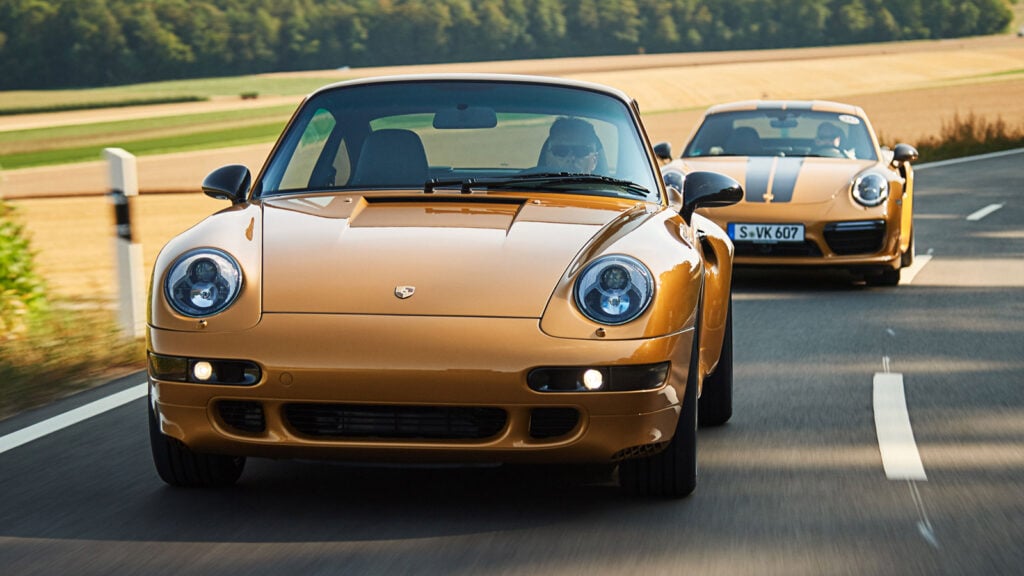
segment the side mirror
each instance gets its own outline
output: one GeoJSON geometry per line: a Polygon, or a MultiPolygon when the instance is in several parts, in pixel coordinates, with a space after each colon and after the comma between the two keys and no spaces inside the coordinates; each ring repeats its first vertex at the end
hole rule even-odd
{"type": "Polygon", "coordinates": [[[897,164],[900,164],[917,161],[918,157],[918,151],[912,145],[901,143],[896,145],[894,149],[893,162],[897,164]]]}
{"type": "Polygon", "coordinates": [[[657,158],[661,160],[672,161],[672,151],[671,144],[667,142],[662,142],[657,144],[652,148],[657,158]]]}
{"type": "Polygon", "coordinates": [[[245,202],[247,192],[251,182],[251,173],[245,165],[228,165],[219,168],[210,173],[202,182],[202,189],[205,194],[213,198],[223,200],[229,200],[234,204],[239,204],[245,202]]]}
{"type": "Polygon", "coordinates": [[[732,205],[743,199],[744,193],[741,185],[733,178],[714,172],[694,172],[686,175],[683,188],[683,206],[680,213],[688,223],[697,207],[719,207],[732,205]]]}

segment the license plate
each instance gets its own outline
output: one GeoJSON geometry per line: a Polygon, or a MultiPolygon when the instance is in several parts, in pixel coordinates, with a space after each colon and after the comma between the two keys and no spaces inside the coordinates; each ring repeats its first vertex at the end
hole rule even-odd
{"type": "Polygon", "coordinates": [[[743,223],[729,223],[728,228],[728,235],[735,241],[762,243],[776,243],[799,242],[804,241],[804,226],[800,224],[765,224],[743,223]]]}

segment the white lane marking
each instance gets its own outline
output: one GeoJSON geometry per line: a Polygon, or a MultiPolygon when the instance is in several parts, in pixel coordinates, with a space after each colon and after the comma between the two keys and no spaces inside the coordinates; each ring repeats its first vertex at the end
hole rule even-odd
{"type": "Polygon", "coordinates": [[[917,524],[918,530],[922,537],[934,548],[939,549],[940,546],[934,532],[934,530],[926,511],[923,500],[918,489],[917,484],[913,481],[907,481],[920,519],[917,524]]]}
{"type": "Polygon", "coordinates": [[[147,383],[144,382],[130,388],[53,417],[33,425],[0,437],[0,454],[73,425],[90,418],[123,405],[147,395],[147,383]]]}
{"type": "Polygon", "coordinates": [[[965,217],[967,221],[979,221],[994,212],[995,212],[1004,207],[1004,203],[997,204],[991,204],[965,217]]]}
{"type": "Polygon", "coordinates": [[[928,163],[914,166],[914,172],[926,169],[984,160],[1024,153],[1024,148],[996,152],[968,157],[958,158],[928,163]]]}
{"type": "Polygon", "coordinates": [[[873,381],[873,404],[877,437],[883,465],[887,478],[894,480],[927,480],[921,459],[914,438],[907,410],[902,373],[888,373],[889,358],[885,356],[884,363],[885,372],[875,374],[873,381]]]}
{"type": "Polygon", "coordinates": [[[907,285],[911,284],[921,270],[929,263],[932,258],[931,250],[927,255],[915,255],[914,262],[910,267],[906,268],[901,271],[900,285],[907,285]]]}
{"type": "Polygon", "coordinates": [[[909,486],[918,517],[917,528],[920,535],[932,548],[941,549],[915,480],[927,480],[913,436],[906,405],[902,374],[890,372],[891,360],[889,356],[883,356],[883,373],[876,373],[874,379],[874,409],[877,434],[884,467],[888,478],[893,480],[905,479],[909,486]]]}

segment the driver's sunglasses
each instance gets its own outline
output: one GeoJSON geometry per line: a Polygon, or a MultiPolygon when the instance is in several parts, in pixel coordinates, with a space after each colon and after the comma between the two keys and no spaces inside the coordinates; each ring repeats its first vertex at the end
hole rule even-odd
{"type": "Polygon", "coordinates": [[[596,153],[596,147],[592,145],[552,145],[549,150],[554,156],[562,158],[569,156],[576,158],[582,158],[596,153]]]}

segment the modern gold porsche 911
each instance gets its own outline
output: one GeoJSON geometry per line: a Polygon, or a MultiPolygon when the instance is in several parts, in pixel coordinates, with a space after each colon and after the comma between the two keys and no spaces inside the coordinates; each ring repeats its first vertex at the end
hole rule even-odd
{"type": "Polygon", "coordinates": [[[744,183],[745,199],[732,207],[708,212],[700,211],[725,229],[735,244],[736,265],[797,266],[825,266],[846,268],[872,285],[897,285],[903,268],[913,262],[913,171],[910,163],[917,159],[917,151],[910,145],[898,143],[892,151],[881,147],[864,111],[859,107],[827,101],[748,101],[710,107],[678,159],[672,160],[670,147],[666,142],[654,147],[660,159],[672,161],[662,168],[668,180],[678,182],[688,173],[708,170],[724,173],[744,183]]]}
{"type": "Polygon", "coordinates": [[[148,333],[150,436],[155,467],[166,483],[184,486],[225,485],[238,480],[247,457],[320,458],[353,461],[600,463],[619,466],[620,484],[640,494],[674,497],[690,494],[696,483],[696,427],[724,423],[732,415],[731,243],[724,231],[693,210],[737,202],[743,193],[736,180],[714,173],[690,173],[683,189],[666,187],[634,102],[620,91],[597,85],[538,77],[454,75],[389,77],[333,84],[314,92],[300,105],[258,176],[239,164],[219,168],[203,181],[204,192],[231,204],[165,245],[153,270],[148,333]]]}

